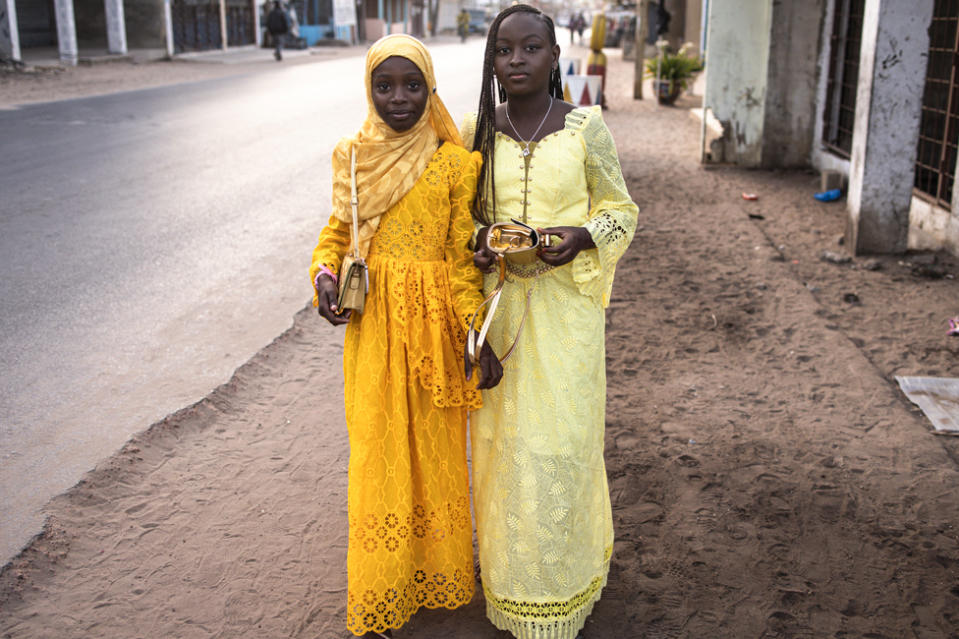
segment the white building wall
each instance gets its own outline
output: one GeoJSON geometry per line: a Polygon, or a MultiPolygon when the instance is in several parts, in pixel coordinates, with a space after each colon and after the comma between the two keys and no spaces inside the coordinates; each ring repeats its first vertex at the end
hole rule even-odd
{"type": "Polygon", "coordinates": [[[724,128],[723,160],[745,166],[759,167],[762,161],[763,136],[771,28],[772,4],[771,0],[726,0],[709,2],[707,46],[709,61],[706,70],[706,87],[704,105],[711,109],[724,128]]]}
{"type": "Polygon", "coordinates": [[[459,12],[460,4],[457,0],[440,0],[437,21],[437,34],[442,33],[445,31],[450,31],[455,32],[456,28],[456,17],[459,12]]]}

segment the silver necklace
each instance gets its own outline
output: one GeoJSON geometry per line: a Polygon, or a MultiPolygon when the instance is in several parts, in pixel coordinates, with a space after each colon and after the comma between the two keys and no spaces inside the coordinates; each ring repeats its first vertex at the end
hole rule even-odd
{"type": "Polygon", "coordinates": [[[554,100],[555,99],[550,95],[550,102],[547,111],[539,125],[530,138],[529,141],[523,139],[512,122],[509,113],[508,101],[506,107],[506,114],[507,120],[513,131],[517,137],[524,146],[523,153],[524,158],[530,155],[529,145],[534,140],[544,124],[551,110],[554,100]]]}

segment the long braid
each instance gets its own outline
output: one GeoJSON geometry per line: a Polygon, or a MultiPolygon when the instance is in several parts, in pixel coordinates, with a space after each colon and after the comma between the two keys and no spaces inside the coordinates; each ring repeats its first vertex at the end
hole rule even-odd
{"type": "MultiPolygon", "coordinates": [[[[517,4],[509,7],[498,14],[489,28],[484,57],[482,82],[473,145],[473,150],[482,153],[483,161],[478,178],[478,189],[476,204],[473,208],[473,217],[482,224],[490,225],[495,219],[494,159],[496,133],[495,116],[496,102],[493,95],[498,97],[501,103],[506,101],[505,91],[498,85],[493,67],[496,41],[500,24],[508,16],[518,12],[526,12],[539,16],[546,25],[550,46],[556,45],[555,27],[551,18],[534,7],[523,4],[517,4]]],[[[552,97],[562,100],[563,95],[561,75],[558,66],[550,70],[549,92],[552,97]]]]}

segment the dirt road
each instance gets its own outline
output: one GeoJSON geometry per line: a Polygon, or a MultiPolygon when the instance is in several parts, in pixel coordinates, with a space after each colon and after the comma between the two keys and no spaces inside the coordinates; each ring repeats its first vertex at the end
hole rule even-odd
{"type": "MultiPolygon", "coordinates": [[[[620,267],[608,316],[607,463],[617,540],[608,586],[585,628],[586,638],[959,637],[959,440],[934,436],[926,419],[898,391],[895,374],[959,376],[959,339],[945,337],[947,318],[959,314],[958,262],[949,256],[898,256],[836,264],[820,260],[823,250],[842,251],[843,207],[812,200],[819,180],[813,173],[705,169],[699,165],[698,123],[688,114],[696,99],[684,97],[675,109],[631,100],[631,68],[611,55],[608,122],[614,134],[632,194],[641,207],[641,228],[620,267]],[[760,194],[755,203],[742,200],[743,190],[760,194]]],[[[289,331],[238,371],[234,379],[198,405],[181,411],[138,437],[49,507],[48,529],[0,575],[0,632],[5,637],[345,637],[345,495],[347,446],[340,402],[340,332],[326,326],[305,308],[289,331]]],[[[465,610],[420,612],[396,637],[507,637],[487,624],[480,594],[465,610]]]]}

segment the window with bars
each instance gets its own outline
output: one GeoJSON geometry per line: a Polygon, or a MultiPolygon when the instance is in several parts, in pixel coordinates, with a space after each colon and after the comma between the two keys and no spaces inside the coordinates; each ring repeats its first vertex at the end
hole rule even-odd
{"type": "Polygon", "coordinates": [[[956,76],[959,47],[959,0],[935,0],[933,17],[929,31],[930,38],[928,62],[923,96],[914,185],[916,193],[946,208],[951,208],[951,204],[957,152],[957,138],[959,118],[959,89],[956,76]]]}
{"type": "Polygon", "coordinates": [[[823,123],[823,141],[827,148],[840,156],[848,158],[851,153],[858,83],[860,48],[865,0],[835,0],[831,41],[826,104],[823,123]]]}

